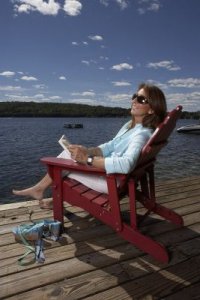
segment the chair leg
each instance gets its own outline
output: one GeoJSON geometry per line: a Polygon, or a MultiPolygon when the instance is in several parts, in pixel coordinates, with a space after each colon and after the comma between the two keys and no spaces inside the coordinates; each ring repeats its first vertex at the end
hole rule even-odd
{"type": "Polygon", "coordinates": [[[139,231],[132,228],[126,224],[124,224],[123,229],[120,233],[119,231],[118,234],[123,238],[137,247],[143,251],[149,254],[157,260],[163,263],[168,263],[169,261],[169,255],[165,247],[161,245],[161,244],[146,236],[139,232],[139,231]]]}
{"type": "Polygon", "coordinates": [[[130,215],[130,223],[132,228],[136,229],[137,227],[137,222],[136,205],[136,200],[135,202],[136,196],[136,189],[135,182],[132,178],[129,182],[129,199],[130,215]]]}
{"type": "Polygon", "coordinates": [[[63,223],[63,210],[62,191],[62,174],[60,169],[55,167],[54,169],[53,176],[52,192],[53,194],[53,211],[54,219],[59,221],[63,223]]]}
{"type": "Polygon", "coordinates": [[[156,204],[155,187],[154,172],[154,168],[153,166],[148,169],[149,180],[149,184],[146,177],[146,181],[141,181],[141,186],[145,188],[142,189],[142,193],[138,193],[139,196],[138,199],[148,210],[149,212],[153,212],[170,221],[175,224],[182,226],[183,224],[183,218],[172,210],[165,207],[157,203],[156,204]],[[146,198],[147,194],[149,194],[149,198],[146,198]],[[148,193],[146,192],[147,188],[148,186],[148,193]]]}
{"type": "Polygon", "coordinates": [[[184,222],[182,217],[172,210],[165,207],[161,205],[158,204],[157,203],[155,207],[154,207],[152,211],[157,214],[177,225],[183,226],[184,222]]]}

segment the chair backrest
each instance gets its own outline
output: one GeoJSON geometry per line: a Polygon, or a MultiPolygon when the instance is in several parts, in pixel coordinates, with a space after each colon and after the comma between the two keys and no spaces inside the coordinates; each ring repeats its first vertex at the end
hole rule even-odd
{"type": "Polygon", "coordinates": [[[156,129],[151,137],[143,148],[139,159],[136,168],[137,168],[153,160],[155,160],[156,156],[161,149],[167,144],[168,140],[169,137],[176,125],[176,123],[180,116],[182,111],[182,106],[178,105],[175,109],[168,113],[164,120],[156,129]]]}

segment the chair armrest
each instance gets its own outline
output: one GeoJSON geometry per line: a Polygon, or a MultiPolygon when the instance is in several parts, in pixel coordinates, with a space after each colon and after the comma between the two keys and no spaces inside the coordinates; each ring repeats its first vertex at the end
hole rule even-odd
{"type": "Polygon", "coordinates": [[[41,159],[41,162],[49,166],[55,166],[60,167],[63,169],[72,171],[76,172],[90,173],[98,175],[106,175],[105,170],[99,169],[101,168],[97,168],[90,166],[86,165],[75,162],[73,160],[60,158],[54,157],[45,157],[41,159]]]}
{"type": "Polygon", "coordinates": [[[43,164],[45,164],[50,167],[56,166],[54,167],[59,167],[64,170],[67,170],[77,172],[81,172],[95,175],[106,176],[112,176],[116,177],[120,179],[125,179],[127,175],[125,174],[117,174],[119,173],[113,174],[106,174],[105,170],[91,166],[81,164],[73,161],[74,160],[60,158],[54,157],[45,157],[40,159],[43,164]]]}

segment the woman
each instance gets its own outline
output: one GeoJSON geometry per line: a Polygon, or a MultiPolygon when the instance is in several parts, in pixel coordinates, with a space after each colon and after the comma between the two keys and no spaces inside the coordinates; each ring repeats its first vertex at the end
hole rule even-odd
{"type": "MultiPolygon", "coordinates": [[[[137,93],[133,95],[132,99],[131,112],[132,119],[122,127],[113,140],[94,148],[89,148],[79,145],[69,145],[68,149],[72,157],[64,150],[58,157],[67,159],[71,158],[77,161],[79,163],[91,165],[105,170],[107,174],[112,173],[122,173],[127,174],[134,169],[142,149],[151,135],[153,131],[163,120],[166,115],[167,109],[165,96],[159,88],[155,86],[143,83],[138,86],[137,93]]],[[[13,190],[13,194],[21,196],[28,196],[41,201],[40,202],[41,208],[50,208],[52,203],[42,200],[44,192],[51,184],[52,180],[48,173],[37,184],[29,188],[22,190],[13,190]]],[[[103,177],[72,172],[67,174],[68,177],[73,178],[91,188],[103,193],[107,193],[107,186],[105,178],[103,177]]]]}

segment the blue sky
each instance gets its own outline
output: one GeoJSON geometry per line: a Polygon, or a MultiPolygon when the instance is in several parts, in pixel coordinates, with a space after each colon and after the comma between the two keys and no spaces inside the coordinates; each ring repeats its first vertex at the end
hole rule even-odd
{"type": "Polygon", "coordinates": [[[1,38],[0,49],[0,101],[21,101],[79,103],[95,105],[116,106],[128,108],[130,104],[130,99],[140,82],[149,82],[160,86],[166,94],[169,110],[178,104],[183,104],[184,110],[191,111],[200,110],[200,74],[199,70],[200,36],[199,32],[200,24],[200,0],[74,0],[1,0],[0,21],[0,34],[1,38]]]}

